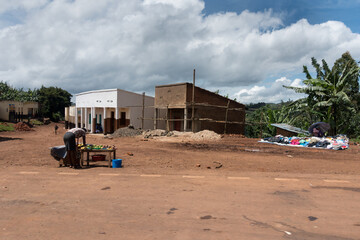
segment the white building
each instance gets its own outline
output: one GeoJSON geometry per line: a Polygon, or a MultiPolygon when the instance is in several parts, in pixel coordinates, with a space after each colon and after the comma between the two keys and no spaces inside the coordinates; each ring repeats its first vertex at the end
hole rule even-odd
{"type": "Polygon", "coordinates": [[[34,117],[38,112],[38,105],[40,105],[36,102],[25,102],[15,101],[3,100],[5,101],[0,101],[0,119],[6,121],[15,121],[16,116],[22,117],[20,118],[29,117],[34,117]]]}
{"type": "Polygon", "coordinates": [[[154,97],[147,96],[118,89],[107,89],[105,90],[97,90],[80,93],[75,95],[76,99],[76,106],[65,109],[65,118],[66,124],[70,127],[84,127],[94,133],[100,125],[104,133],[113,133],[116,129],[130,125],[134,126],[134,128],[151,129],[154,125],[154,121],[150,119],[154,117],[154,97]]]}

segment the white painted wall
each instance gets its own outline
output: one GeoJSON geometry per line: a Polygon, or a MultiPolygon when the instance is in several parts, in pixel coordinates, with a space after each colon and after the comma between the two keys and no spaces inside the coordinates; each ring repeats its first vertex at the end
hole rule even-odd
{"type": "Polygon", "coordinates": [[[88,108],[94,107],[98,108],[109,107],[117,107],[116,102],[117,104],[117,89],[106,89],[108,90],[103,90],[91,91],[80,93],[75,95],[76,99],[76,107],[90,107],[88,108]]]}
{"type": "MultiPolygon", "coordinates": [[[[111,118],[111,111],[114,111],[116,119],[116,108],[118,108],[119,115],[120,117],[120,112],[126,112],[126,119],[130,119],[130,124],[137,128],[141,128],[142,106],[143,98],[142,94],[139,94],[119,89],[108,89],[102,90],[91,91],[80,93],[75,95],[76,99],[76,108],[88,108],[88,114],[91,113],[91,107],[96,107],[95,112],[98,116],[98,122],[100,114],[103,121],[104,115],[104,108],[107,108],[106,113],[107,118],[111,118]]],[[[145,108],[145,118],[153,118],[154,114],[154,108],[145,108]]],[[[145,106],[154,106],[154,97],[145,96],[145,106]]],[[[153,129],[153,120],[144,120],[144,129],[153,129]]],[[[75,116],[75,111],[70,108],[70,116],[75,116]]],[[[80,116],[80,113],[77,115],[80,116]]]]}

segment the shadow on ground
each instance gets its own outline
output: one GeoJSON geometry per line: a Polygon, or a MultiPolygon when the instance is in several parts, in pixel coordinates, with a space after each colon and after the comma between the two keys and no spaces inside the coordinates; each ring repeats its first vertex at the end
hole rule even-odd
{"type": "Polygon", "coordinates": [[[4,137],[0,137],[0,142],[8,141],[15,140],[22,140],[22,138],[18,138],[4,137]]]}

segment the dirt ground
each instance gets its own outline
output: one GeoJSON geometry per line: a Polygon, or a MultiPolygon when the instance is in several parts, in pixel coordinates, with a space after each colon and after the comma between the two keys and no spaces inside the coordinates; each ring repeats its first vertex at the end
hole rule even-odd
{"type": "Polygon", "coordinates": [[[25,239],[52,239],[56,240],[95,239],[205,239],[241,239],[258,240],[262,239],[353,240],[358,239],[360,226],[358,207],[360,199],[360,179],[358,175],[360,169],[359,146],[351,145],[349,150],[340,151],[287,147],[257,142],[260,139],[248,139],[237,136],[225,136],[217,141],[191,141],[187,138],[178,137],[146,139],[138,137],[109,139],[101,135],[87,134],[87,143],[94,144],[115,145],[117,158],[123,158],[123,168],[107,168],[108,162],[91,162],[89,166],[82,169],[58,168],[59,164],[50,154],[50,147],[63,145],[63,136],[66,130],[60,126],[58,135],[54,134],[54,123],[36,128],[28,132],[0,132],[0,239],[12,240],[25,239]]]}
{"type": "MultiPolygon", "coordinates": [[[[142,173],[173,174],[190,171],[220,175],[226,175],[236,172],[298,173],[305,174],[348,174],[352,175],[360,173],[360,149],[358,145],[351,144],[349,149],[340,151],[321,149],[299,148],[260,143],[255,139],[243,138],[238,136],[226,135],[218,141],[192,141],[187,139],[172,137],[157,139],[145,139],[138,137],[116,138],[112,139],[104,138],[103,135],[87,134],[87,143],[94,144],[115,145],[117,149],[117,158],[123,159],[123,171],[130,173],[142,173]]],[[[50,154],[50,148],[54,146],[63,145],[63,136],[66,131],[63,125],[59,125],[58,135],[54,133],[54,123],[47,125],[33,127],[34,131],[24,132],[0,132],[0,168],[34,166],[32,167],[53,168],[58,167],[58,162],[50,154]]],[[[107,162],[90,163],[90,167],[107,167],[107,162]]]]}

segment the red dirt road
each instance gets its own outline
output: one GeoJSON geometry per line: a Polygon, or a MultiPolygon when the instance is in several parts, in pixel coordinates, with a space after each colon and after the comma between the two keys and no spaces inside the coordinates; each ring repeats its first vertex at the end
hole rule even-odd
{"type": "Polygon", "coordinates": [[[58,164],[50,155],[49,147],[63,145],[62,135],[66,132],[62,127],[58,136],[53,133],[54,124],[38,127],[31,132],[9,132],[0,134],[0,239],[12,240],[19,239],[204,239],[282,239],[351,240],[360,239],[360,220],[358,212],[360,199],[359,146],[351,145],[349,150],[341,151],[296,148],[260,143],[256,140],[226,136],[218,142],[182,142],[180,138],[169,142],[152,139],[145,141],[139,138],[105,139],[99,135],[87,135],[87,142],[94,144],[109,144],[117,146],[117,156],[123,159],[123,168],[117,169],[107,168],[107,162],[90,163],[91,167],[78,170],[67,168],[57,168],[58,164]]]}

